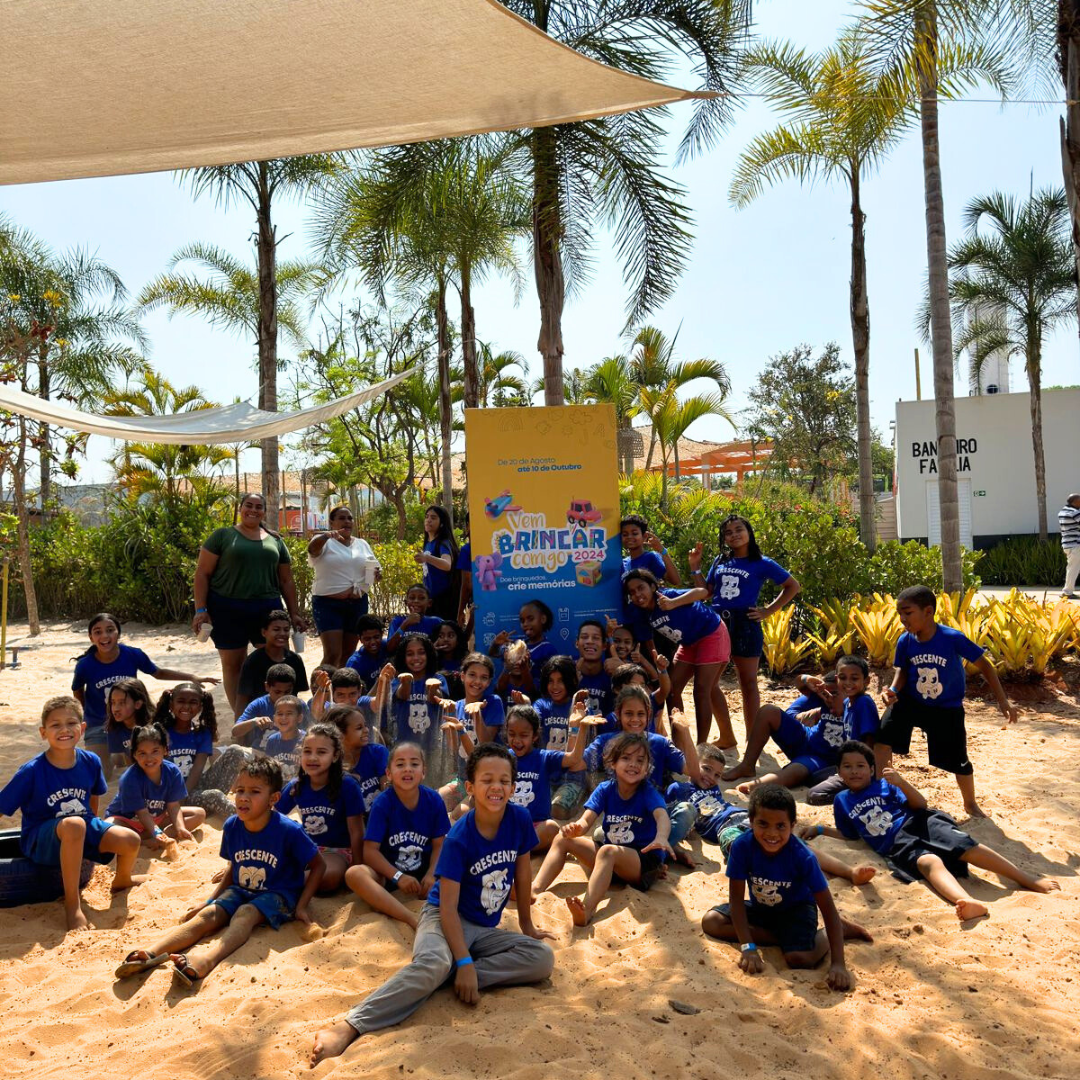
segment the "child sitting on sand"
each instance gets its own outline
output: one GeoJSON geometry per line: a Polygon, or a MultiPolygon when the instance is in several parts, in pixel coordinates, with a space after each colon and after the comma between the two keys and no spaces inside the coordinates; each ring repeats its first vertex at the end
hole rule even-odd
{"type": "Polygon", "coordinates": [[[140,847],[139,837],[133,830],[106,822],[97,817],[98,797],[108,789],[98,755],[77,748],[85,729],[79,704],[72,696],[62,696],[49,699],[43,707],[39,733],[48,748],[23,765],[0,792],[0,815],[7,816],[22,811],[20,848],[24,856],[36,864],[60,868],[64,889],[64,903],[68,930],[84,930],[89,925],[81,904],[80,874],[83,858],[104,864],[118,857],[112,888],[115,893],[145,881],[145,876],[133,876],[131,872],[140,847]]]}
{"type": "Polygon", "coordinates": [[[303,704],[299,698],[293,695],[283,695],[275,704],[273,723],[276,730],[266,739],[265,754],[277,761],[282,771],[283,780],[289,781],[298,777],[300,766],[300,748],[305,733],[301,725],[303,718],[303,704]]]}
{"type": "Polygon", "coordinates": [[[259,755],[244,765],[232,793],[236,804],[236,814],[224,823],[220,852],[228,865],[207,901],[187,911],[180,925],[170,929],[149,949],[132,950],[115,972],[118,980],[147,971],[171,958],[175,981],[191,989],[248,940],[255,929],[265,922],[275,930],[294,918],[306,924],[313,922],[307,906],[318,889],[326,867],[317,847],[299,824],[276,811],[282,788],[281,768],[275,760],[259,755]],[[198,957],[182,952],[222,930],[222,934],[198,957]]]}
{"type": "Polygon", "coordinates": [[[1023,871],[1001,855],[958,829],[953,818],[939,810],[929,808],[925,797],[893,769],[887,766],[876,780],[874,751],[866,744],[852,740],[841,746],[839,771],[846,788],[833,802],[836,829],[817,826],[815,832],[851,840],[862,839],[886,859],[898,877],[908,882],[922,876],[944,898],[955,905],[957,916],[962,921],[988,915],[988,906],[971,898],[956,879],[967,876],[969,864],[1010,879],[1028,890],[1045,893],[1061,888],[1057,881],[1048,877],[1035,877],[1023,871]]]}
{"type": "Polygon", "coordinates": [[[550,976],[554,965],[554,951],[542,940],[552,936],[534,927],[531,918],[531,864],[529,853],[538,841],[527,811],[510,803],[515,781],[515,760],[509,750],[493,743],[476,746],[467,763],[467,785],[474,807],[449,831],[436,867],[437,880],[420,914],[411,963],[351,1010],[346,1019],[317,1033],[309,1061],[313,1067],[326,1058],[338,1056],[359,1036],[406,1020],[454,973],[454,992],[463,1003],[477,1004],[481,990],[492,986],[536,983],[550,976]],[[497,928],[512,887],[516,888],[519,934],[497,928]]]}
{"type": "Polygon", "coordinates": [[[371,729],[362,708],[347,706],[335,706],[326,715],[324,722],[334,725],[340,733],[346,770],[359,783],[363,798],[363,809],[367,814],[385,784],[389,754],[385,745],[371,741],[371,729]]]}
{"type": "Polygon", "coordinates": [[[852,979],[845,965],[844,938],[873,939],[863,927],[839,917],[822,870],[806,845],[792,834],[797,812],[795,801],[789,790],[777,784],[763,784],[754,789],[748,808],[751,830],[736,839],[730,849],[726,872],[729,882],[729,902],[712,908],[702,919],[702,930],[714,938],[740,944],[739,967],[751,975],[764,970],[758,945],[779,945],[790,968],[815,967],[828,951],[832,955],[826,983],[834,990],[847,990],[852,979]],[[818,928],[818,910],[825,922],[825,935],[818,928]],[[748,882],[751,897],[745,898],[748,882]]]}
{"type": "Polygon", "coordinates": [[[675,857],[668,840],[671,824],[663,798],[649,780],[651,762],[649,742],[644,734],[623,732],[610,740],[604,752],[604,765],[615,777],[602,783],[590,794],[580,819],[563,826],[547,854],[534,883],[534,899],[551,885],[571,855],[587,870],[589,877],[585,898],[569,897],[566,902],[575,926],[587,926],[615,877],[644,892],[665,873],[664,856],[675,857]],[[591,837],[591,829],[603,814],[603,843],[598,845],[591,837]]]}

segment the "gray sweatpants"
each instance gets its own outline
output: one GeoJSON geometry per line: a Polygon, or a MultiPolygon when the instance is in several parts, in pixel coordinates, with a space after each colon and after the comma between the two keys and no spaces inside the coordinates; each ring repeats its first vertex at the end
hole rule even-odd
{"type": "MultiPolygon", "coordinates": [[[[443,934],[438,906],[426,903],[422,910],[415,938],[412,961],[352,1009],[345,1018],[360,1034],[398,1024],[408,1018],[438,989],[447,981],[454,968],[452,952],[443,934]]],[[[462,919],[465,942],[474,960],[480,990],[499,985],[528,984],[538,982],[550,976],[554,965],[554,953],[548,944],[522,934],[481,926],[462,919]]]]}

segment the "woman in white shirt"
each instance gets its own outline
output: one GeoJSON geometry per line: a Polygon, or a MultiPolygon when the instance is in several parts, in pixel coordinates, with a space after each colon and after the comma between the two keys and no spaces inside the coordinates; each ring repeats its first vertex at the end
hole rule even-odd
{"type": "Polygon", "coordinates": [[[313,567],[312,604],[315,623],[323,648],[322,663],[340,667],[356,648],[359,639],[358,620],[368,612],[368,590],[378,580],[380,569],[372,549],[366,541],[353,535],[354,519],[349,507],[339,506],[331,511],[329,518],[330,531],[316,534],[308,545],[308,556],[313,567]]]}

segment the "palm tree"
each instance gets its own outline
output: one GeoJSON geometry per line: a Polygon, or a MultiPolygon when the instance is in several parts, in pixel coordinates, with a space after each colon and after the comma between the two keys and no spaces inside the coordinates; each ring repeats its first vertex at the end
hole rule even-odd
{"type": "Polygon", "coordinates": [[[634,471],[632,419],[641,411],[640,392],[641,388],[632,371],[630,363],[625,356],[617,355],[606,358],[588,371],[586,384],[589,397],[594,401],[610,403],[614,406],[618,436],[619,462],[620,473],[628,475],[634,471]]]}
{"type": "Polygon", "coordinates": [[[1045,16],[1046,0],[862,0],[866,27],[876,39],[876,51],[886,59],[885,69],[895,68],[898,57],[906,61],[906,73],[897,86],[897,96],[905,95],[912,82],[917,89],[922,139],[931,332],[939,477],[938,486],[944,590],[952,592],[963,588],[956,469],[956,428],[954,402],[953,350],[945,223],[938,128],[939,58],[943,43],[979,52],[984,72],[1004,93],[1024,73],[1049,62],[1054,28],[1045,16]]]}
{"type": "MultiPolygon", "coordinates": [[[[1041,366],[1043,338],[1062,323],[1076,321],[1076,266],[1071,242],[1069,209],[1063,189],[1037,191],[1023,204],[999,192],[972,200],[965,209],[966,238],[951,248],[949,255],[951,302],[957,329],[953,338],[956,357],[970,349],[972,373],[978,386],[985,361],[995,354],[1023,357],[1030,390],[1030,405],[1040,539],[1047,539],[1046,481],[1041,402],[1041,366]],[[985,223],[989,232],[979,231],[985,223]]],[[[925,302],[921,317],[924,337],[929,329],[929,308],[925,302]]]]}
{"type": "Polygon", "coordinates": [[[849,307],[854,351],[858,439],[860,530],[863,543],[872,551],[875,543],[871,418],[869,394],[870,328],[865,249],[865,217],[861,201],[861,182],[898,143],[915,116],[907,101],[893,95],[895,80],[873,72],[860,33],[849,30],[830,48],[813,55],[787,42],[752,49],[747,62],[769,103],[789,121],[755,138],[741,156],[728,193],[733,204],[742,209],[762,193],[764,185],[792,178],[811,185],[818,179],[845,182],[849,190],[852,228],[849,307]]]}
{"type": "MultiPolygon", "coordinates": [[[[615,247],[629,287],[628,326],[636,323],[671,296],[690,248],[690,214],[684,202],[684,190],[661,174],[659,162],[667,110],[658,109],[513,133],[507,137],[531,186],[533,260],[541,317],[538,347],[543,359],[546,404],[564,404],[562,314],[566,295],[588,275],[590,250],[598,225],[612,223],[615,247]]],[[[553,38],[593,59],[646,77],[660,79],[690,63],[707,89],[720,95],[699,101],[679,147],[679,159],[689,157],[712,144],[732,114],[729,92],[736,79],[739,61],[738,45],[749,24],[751,0],[503,0],[506,7],[553,38]]]]}
{"type": "MultiPolygon", "coordinates": [[[[279,294],[281,278],[277,268],[277,233],[271,217],[275,200],[301,197],[323,185],[341,166],[341,155],[321,154],[228,165],[200,167],[179,174],[189,182],[194,198],[210,193],[226,210],[233,201],[243,201],[249,204],[256,217],[257,315],[255,327],[259,367],[258,408],[269,411],[277,411],[279,294]]],[[[262,441],[262,492],[275,522],[279,502],[278,439],[274,437],[262,441]]]]}
{"type": "MultiPolygon", "coordinates": [[[[1072,242],[1077,269],[1080,273],[1080,0],[1057,0],[1057,53],[1060,77],[1065,89],[1065,115],[1060,121],[1063,172],[1072,225],[1072,242]]],[[[1080,288],[1076,296],[1077,309],[1080,314],[1080,288]]]]}
{"type": "Polygon", "coordinates": [[[479,393],[479,408],[524,406],[529,404],[528,387],[524,377],[527,373],[527,365],[523,356],[515,351],[509,350],[495,354],[490,344],[478,342],[479,393]],[[517,368],[522,374],[513,373],[512,368],[517,368]]]}

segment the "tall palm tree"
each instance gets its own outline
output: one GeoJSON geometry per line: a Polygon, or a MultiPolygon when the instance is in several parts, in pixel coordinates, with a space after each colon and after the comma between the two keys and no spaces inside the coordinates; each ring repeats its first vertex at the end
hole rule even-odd
{"type": "Polygon", "coordinates": [[[931,332],[939,477],[938,486],[944,590],[955,591],[963,588],[956,467],[956,427],[954,403],[953,350],[945,222],[938,127],[939,57],[943,43],[981,52],[984,69],[1003,93],[1034,68],[1045,68],[1051,56],[1054,25],[1046,17],[1047,0],[862,0],[866,28],[876,39],[876,48],[890,70],[902,59],[908,70],[896,93],[904,94],[912,82],[917,89],[922,140],[931,332]]]}
{"type": "MultiPolygon", "coordinates": [[[[246,202],[254,212],[256,221],[257,315],[255,330],[258,350],[259,384],[258,408],[269,411],[277,410],[278,340],[278,289],[281,278],[277,270],[277,231],[272,219],[275,201],[299,198],[320,187],[341,167],[342,156],[332,154],[321,154],[228,165],[200,167],[179,174],[189,184],[194,198],[210,193],[224,209],[234,202],[246,202]]],[[[262,491],[275,523],[279,502],[278,439],[273,437],[262,441],[262,491]]]]}
{"type": "MultiPolygon", "coordinates": [[[[538,347],[543,359],[546,404],[564,404],[562,314],[566,296],[588,274],[590,250],[598,225],[613,224],[615,249],[629,287],[628,325],[636,323],[672,295],[690,246],[690,215],[684,201],[684,190],[663,175],[659,163],[667,110],[653,110],[529,130],[508,136],[531,187],[533,260],[541,317],[538,347]]],[[[553,38],[595,60],[650,78],[660,79],[690,64],[705,88],[720,95],[697,102],[679,148],[679,158],[688,157],[712,144],[732,114],[729,93],[737,81],[740,45],[749,25],[750,0],[503,0],[506,7],[553,38]]]]}
{"type": "Polygon", "coordinates": [[[483,408],[522,406],[529,404],[528,387],[526,381],[527,365],[523,356],[515,351],[508,350],[495,354],[490,344],[478,342],[479,393],[479,406],[483,408]],[[514,372],[515,367],[520,374],[514,372]]]}
{"type": "MultiPolygon", "coordinates": [[[[1030,406],[1040,539],[1047,539],[1046,476],[1042,431],[1041,382],[1042,345],[1046,335],[1064,322],[1076,322],[1076,268],[1071,239],[1069,207],[1063,189],[1038,191],[1022,204],[998,191],[970,201],[963,215],[968,236],[949,251],[950,294],[955,322],[954,345],[957,357],[970,350],[972,374],[978,386],[985,363],[992,355],[1022,356],[1030,389],[1030,406]]],[[[929,308],[925,301],[920,321],[925,336],[929,328],[929,308]]]]}
{"type": "Polygon", "coordinates": [[[858,438],[860,533],[864,544],[873,551],[875,539],[869,386],[870,328],[865,245],[865,219],[861,199],[862,182],[898,143],[915,115],[907,101],[893,95],[895,80],[874,71],[858,30],[849,30],[831,47],[814,55],[788,42],[765,45],[750,52],[747,64],[757,85],[765,91],[766,100],[788,121],[755,138],[741,155],[728,193],[732,203],[742,209],[760,195],[765,185],[791,178],[810,185],[819,179],[844,182],[849,189],[852,230],[849,305],[854,355],[858,438]]]}
{"type": "Polygon", "coordinates": [[[617,355],[606,358],[587,371],[587,393],[594,401],[611,403],[614,407],[618,434],[619,464],[620,472],[629,476],[634,470],[634,455],[632,449],[632,420],[641,410],[640,392],[641,386],[635,378],[629,361],[625,356],[617,355]]]}

